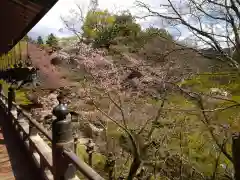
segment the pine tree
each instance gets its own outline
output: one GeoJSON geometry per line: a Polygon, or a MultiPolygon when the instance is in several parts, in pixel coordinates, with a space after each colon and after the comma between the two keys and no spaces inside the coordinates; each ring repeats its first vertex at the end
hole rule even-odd
{"type": "Polygon", "coordinates": [[[43,40],[41,36],[38,36],[37,40],[37,44],[42,45],[40,44],[44,44],[43,40]]]}
{"type": "Polygon", "coordinates": [[[50,35],[49,33],[47,40],[46,41],[46,45],[47,43],[50,47],[54,48],[57,48],[58,46],[58,40],[54,34],[52,32],[50,35]]]}

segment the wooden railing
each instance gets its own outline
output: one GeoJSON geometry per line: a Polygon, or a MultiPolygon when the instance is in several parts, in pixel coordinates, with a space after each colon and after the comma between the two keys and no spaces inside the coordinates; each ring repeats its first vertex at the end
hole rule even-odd
{"type": "Polygon", "coordinates": [[[12,125],[19,136],[20,140],[25,146],[29,154],[34,161],[38,170],[44,180],[65,180],[72,179],[76,180],[79,179],[76,174],[77,170],[84,176],[88,179],[93,180],[103,180],[103,178],[84,162],[77,157],[73,152],[74,144],[71,125],[71,118],[67,118],[68,112],[67,106],[59,101],[59,105],[53,109],[53,114],[56,118],[52,123],[52,133],[50,134],[44,127],[31,117],[18,106],[15,102],[15,90],[9,87],[8,96],[7,98],[2,92],[2,86],[0,83],[0,104],[2,109],[3,107],[7,119],[12,125]],[[49,143],[45,140],[41,137],[44,137],[49,143]]]}

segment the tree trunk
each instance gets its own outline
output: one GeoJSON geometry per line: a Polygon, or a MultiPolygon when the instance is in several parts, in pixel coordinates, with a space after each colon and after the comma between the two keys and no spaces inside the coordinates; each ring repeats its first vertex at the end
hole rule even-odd
{"type": "Polygon", "coordinates": [[[127,180],[132,180],[135,176],[137,172],[137,171],[139,168],[141,164],[141,160],[137,157],[138,158],[135,157],[131,165],[127,180]]]}

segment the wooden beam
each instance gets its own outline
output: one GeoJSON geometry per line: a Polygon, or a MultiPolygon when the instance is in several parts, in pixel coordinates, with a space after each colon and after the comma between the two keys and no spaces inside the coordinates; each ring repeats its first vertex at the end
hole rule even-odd
{"type": "Polygon", "coordinates": [[[34,13],[38,13],[42,8],[42,7],[36,4],[34,4],[30,2],[24,3],[19,0],[8,0],[11,2],[24,8],[27,10],[32,11],[34,13]]]}

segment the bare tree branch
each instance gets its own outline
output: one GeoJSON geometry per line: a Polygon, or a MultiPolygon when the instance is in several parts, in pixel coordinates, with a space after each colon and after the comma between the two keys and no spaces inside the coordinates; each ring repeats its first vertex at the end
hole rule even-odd
{"type": "MultiPolygon", "coordinates": [[[[230,49],[235,48],[236,52],[240,53],[239,51],[240,47],[239,24],[240,18],[239,5],[238,1],[234,0],[230,0],[230,4],[225,0],[221,1],[203,0],[195,1],[197,0],[188,0],[184,2],[187,5],[174,4],[175,1],[167,0],[167,4],[160,3],[160,10],[155,10],[151,7],[143,2],[137,0],[137,6],[147,10],[147,14],[146,14],[141,17],[145,18],[150,17],[155,17],[167,20],[174,24],[178,24],[187,27],[194,37],[195,37],[206,45],[211,47],[220,54],[215,58],[222,61],[227,62],[237,69],[239,68],[239,63],[233,58],[231,54],[227,54],[224,50],[224,44],[227,44],[230,49]],[[213,27],[211,33],[206,26],[211,24],[211,22],[216,29],[217,24],[228,29],[227,30],[224,35],[220,30],[219,34],[213,27]],[[167,11],[169,13],[164,13],[167,11]],[[231,47],[229,42],[231,42],[231,47]]],[[[201,52],[205,58],[206,54],[201,52]]]]}

